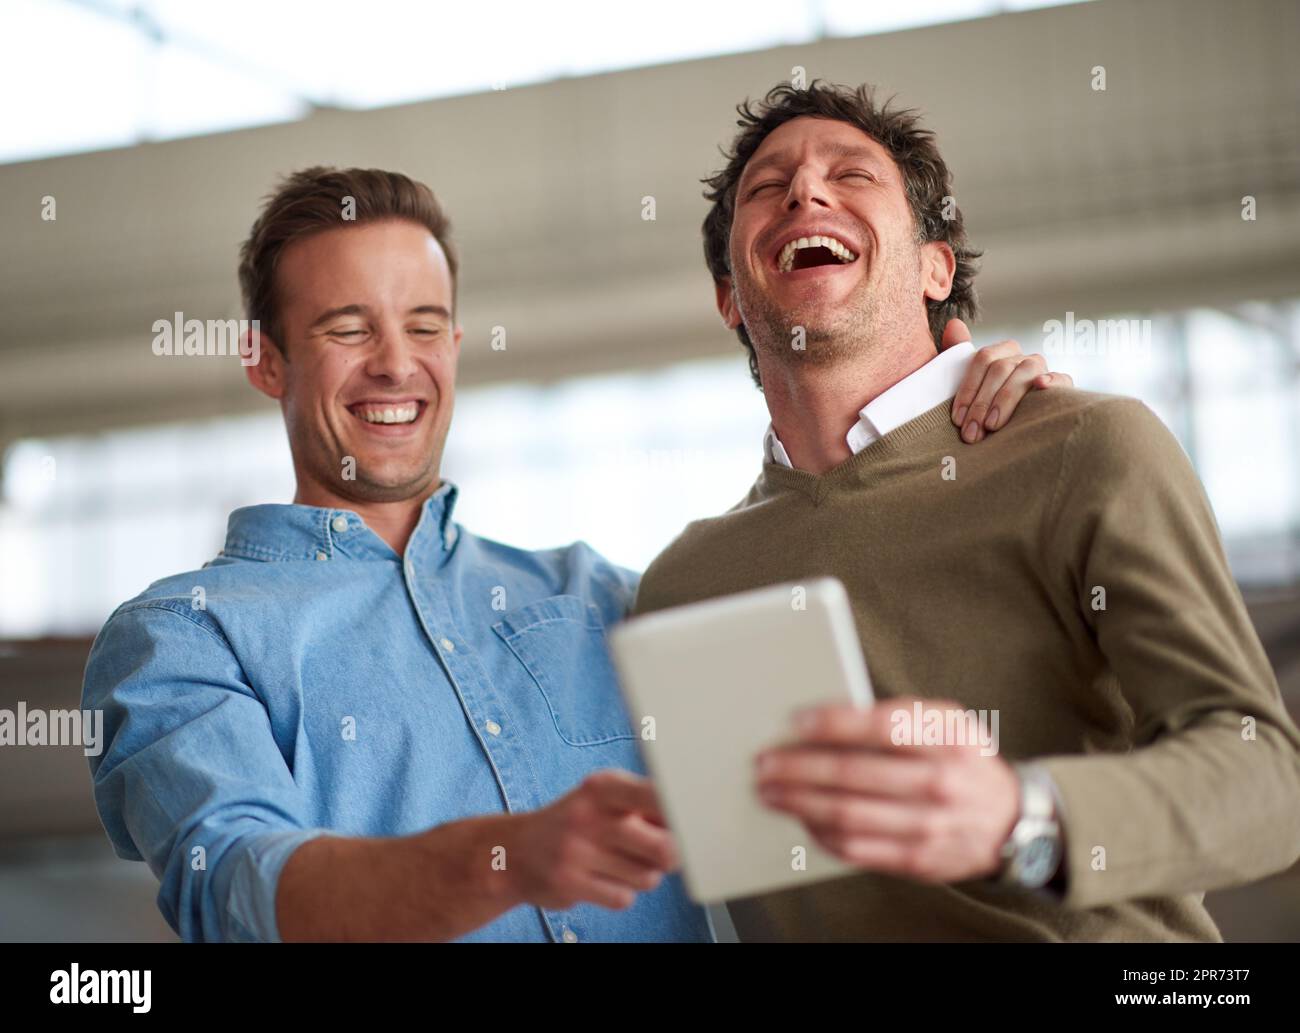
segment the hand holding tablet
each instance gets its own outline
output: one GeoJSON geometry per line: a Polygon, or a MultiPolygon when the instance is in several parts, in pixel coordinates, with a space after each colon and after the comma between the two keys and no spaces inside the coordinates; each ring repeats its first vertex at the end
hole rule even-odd
{"type": "Polygon", "coordinates": [[[611,632],[611,644],[634,725],[642,730],[642,748],[682,858],[685,883],[694,900],[709,903],[821,880],[855,870],[817,846],[801,823],[764,806],[755,791],[754,762],[762,749],[790,739],[793,713],[813,705],[840,702],[866,706],[873,702],[870,682],[844,586],[837,579],[824,578],[771,587],[664,611],[628,621],[611,632]]]}

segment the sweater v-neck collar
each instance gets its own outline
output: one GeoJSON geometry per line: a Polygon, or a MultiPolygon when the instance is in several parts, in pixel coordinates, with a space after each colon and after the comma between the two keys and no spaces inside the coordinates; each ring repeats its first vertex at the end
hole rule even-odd
{"type": "Polygon", "coordinates": [[[769,460],[765,462],[755,486],[760,497],[770,497],[786,490],[798,491],[818,503],[831,491],[868,476],[871,469],[887,456],[906,450],[918,439],[944,426],[949,427],[955,437],[959,431],[952,425],[950,416],[952,397],[941,402],[883,436],[821,475],[785,466],[769,460]]]}

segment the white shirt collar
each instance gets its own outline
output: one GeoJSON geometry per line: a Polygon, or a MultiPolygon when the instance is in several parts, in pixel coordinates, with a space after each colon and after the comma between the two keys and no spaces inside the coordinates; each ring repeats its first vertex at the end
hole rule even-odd
{"type": "MultiPolygon", "coordinates": [[[[937,356],[879,395],[859,411],[859,419],[848,431],[846,442],[855,455],[875,441],[955,395],[975,350],[972,342],[963,342],[939,352],[937,356]]],[[[764,452],[766,461],[793,468],[788,455],[770,423],[764,437],[764,452]]]]}

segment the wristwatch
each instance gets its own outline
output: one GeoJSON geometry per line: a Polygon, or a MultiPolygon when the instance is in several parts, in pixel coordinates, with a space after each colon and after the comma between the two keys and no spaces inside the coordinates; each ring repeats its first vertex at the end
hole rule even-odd
{"type": "Polygon", "coordinates": [[[1061,826],[1057,812],[1054,788],[1049,773],[1041,766],[1030,762],[1013,765],[1020,781],[1021,801],[1019,817],[1001,849],[1002,866],[996,877],[1000,885],[1027,890],[1040,890],[1052,880],[1061,864],[1063,851],[1061,826]]]}

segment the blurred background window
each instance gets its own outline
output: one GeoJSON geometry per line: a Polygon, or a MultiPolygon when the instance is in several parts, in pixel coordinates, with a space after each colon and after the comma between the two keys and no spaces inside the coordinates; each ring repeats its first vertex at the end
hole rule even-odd
{"type": "MultiPolygon", "coordinates": [[[[505,384],[461,392],[444,462],[444,475],[462,487],[457,518],[476,533],[530,549],[584,539],[615,562],[640,570],[691,519],[719,513],[741,499],[758,470],[767,412],[739,356],[676,364],[656,370],[568,379],[551,385],[505,384]]],[[[273,413],[84,436],[18,442],[4,466],[5,506],[0,512],[0,565],[8,572],[0,599],[0,636],[94,633],[114,607],[159,577],[198,567],[221,549],[227,513],[238,506],[293,499],[293,474],[280,417],[273,413]]],[[[1140,397],[1164,420],[1192,457],[1209,494],[1239,580],[1249,584],[1286,583],[1300,575],[1300,301],[1158,315],[1119,352],[1089,355],[1046,341],[1042,328],[980,328],[978,344],[1013,335],[1028,352],[1048,349],[1051,368],[1072,374],[1082,389],[1140,397]]],[[[1134,327],[1148,317],[1117,313],[1115,319],[1134,327]]]]}

